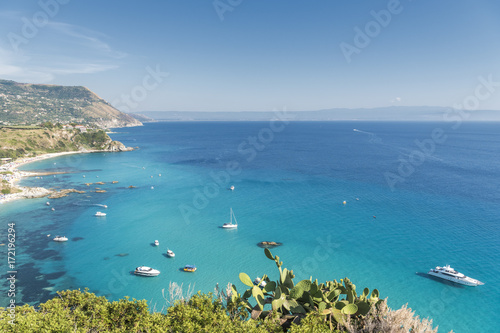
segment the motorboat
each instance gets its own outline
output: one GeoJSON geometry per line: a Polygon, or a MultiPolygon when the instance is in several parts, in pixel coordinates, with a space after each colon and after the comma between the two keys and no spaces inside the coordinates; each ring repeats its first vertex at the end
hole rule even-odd
{"type": "Polygon", "coordinates": [[[169,257],[175,257],[175,253],[171,250],[167,249],[166,255],[169,257]]]}
{"type": "Polygon", "coordinates": [[[461,284],[469,286],[474,286],[483,285],[484,283],[475,279],[469,277],[464,275],[464,274],[457,271],[448,265],[442,267],[438,266],[434,269],[432,269],[427,273],[430,275],[443,279],[461,284]]]}
{"type": "Polygon", "coordinates": [[[232,192],[235,188],[235,187],[234,185],[230,186],[229,190],[230,189],[232,192]]]}
{"type": "Polygon", "coordinates": [[[155,240],[154,243],[155,246],[159,246],[159,241],[157,240],[155,240]]]}
{"type": "Polygon", "coordinates": [[[230,229],[233,229],[238,227],[237,221],[236,219],[233,211],[231,207],[230,212],[230,222],[222,224],[222,228],[230,229]],[[233,221],[233,217],[234,219],[234,224],[233,221]]]}
{"type": "Polygon", "coordinates": [[[50,202],[47,201],[46,204],[48,206],[50,206],[50,202]]]}
{"type": "Polygon", "coordinates": [[[136,268],[134,272],[135,275],[148,276],[158,276],[160,273],[160,271],[150,267],[144,266],[140,266],[136,268]]]}
{"type": "Polygon", "coordinates": [[[99,211],[95,213],[95,216],[99,217],[103,217],[106,216],[106,213],[104,213],[99,211]]]}
{"type": "Polygon", "coordinates": [[[53,241],[60,242],[64,242],[68,241],[68,238],[64,236],[56,236],[53,240],[53,241]]]}
{"type": "Polygon", "coordinates": [[[187,265],[184,267],[184,271],[189,272],[195,272],[197,269],[195,265],[187,265]]]}
{"type": "Polygon", "coordinates": [[[267,282],[263,280],[259,277],[257,277],[253,282],[253,284],[260,287],[260,288],[264,288],[267,284],[267,282]]]}

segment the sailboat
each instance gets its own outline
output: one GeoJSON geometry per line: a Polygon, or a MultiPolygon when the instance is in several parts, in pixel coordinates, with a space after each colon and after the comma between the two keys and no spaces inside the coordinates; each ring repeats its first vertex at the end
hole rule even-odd
{"type": "Polygon", "coordinates": [[[237,228],[238,225],[237,222],[236,218],[232,209],[231,207],[230,210],[230,222],[222,224],[222,228],[232,229],[237,228]],[[234,222],[236,223],[233,223],[233,219],[234,217],[234,222]]]}

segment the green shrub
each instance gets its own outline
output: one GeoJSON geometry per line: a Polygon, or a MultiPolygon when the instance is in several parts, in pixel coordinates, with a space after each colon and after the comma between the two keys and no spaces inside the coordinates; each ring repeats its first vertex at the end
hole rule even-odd
{"type": "Polygon", "coordinates": [[[58,296],[40,305],[39,310],[27,305],[16,307],[16,313],[15,326],[9,323],[10,318],[5,308],[0,308],[0,332],[6,332],[124,332],[166,332],[166,316],[159,313],[149,313],[146,301],[130,300],[126,298],[116,302],[110,302],[103,297],[99,297],[87,291],[74,290],[58,292],[58,296]]]}
{"type": "Polygon", "coordinates": [[[227,313],[226,309],[219,300],[213,298],[213,294],[204,294],[198,293],[186,302],[179,301],[173,306],[168,309],[167,317],[168,325],[168,332],[184,332],[188,333],[207,332],[277,332],[282,332],[281,328],[271,319],[260,321],[250,320],[246,321],[236,317],[232,319],[227,313]]]}

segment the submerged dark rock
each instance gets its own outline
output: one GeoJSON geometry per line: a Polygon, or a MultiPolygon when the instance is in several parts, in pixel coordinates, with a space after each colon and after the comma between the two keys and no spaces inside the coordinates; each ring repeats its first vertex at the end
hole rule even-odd
{"type": "Polygon", "coordinates": [[[279,242],[269,241],[264,241],[260,242],[256,245],[262,248],[272,248],[277,247],[282,245],[283,244],[279,242]]]}

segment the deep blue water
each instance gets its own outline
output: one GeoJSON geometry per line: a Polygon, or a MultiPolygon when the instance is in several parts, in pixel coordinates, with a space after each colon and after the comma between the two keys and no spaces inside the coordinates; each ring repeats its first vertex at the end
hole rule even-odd
{"type": "MultiPolygon", "coordinates": [[[[311,122],[274,123],[264,122],[170,122],[147,124],[143,127],[118,129],[111,136],[129,146],[140,147],[132,152],[70,155],[26,165],[25,170],[63,170],[71,173],[22,180],[22,185],[80,189],[87,192],[51,201],[52,212],[44,199],[21,200],[0,206],[0,218],[4,225],[0,230],[1,243],[6,243],[7,222],[16,222],[18,280],[16,301],[34,304],[52,297],[55,290],[88,287],[91,291],[114,300],[127,296],[150,301],[158,309],[163,306],[162,289],[167,289],[170,281],[206,292],[232,281],[243,290],[237,275],[243,271],[255,278],[266,273],[276,280],[277,268],[255,244],[265,240],[281,241],[284,245],[273,250],[297,276],[297,280],[312,277],[322,281],[348,277],[360,288],[377,288],[393,309],[406,303],[422,317],[430,316],[443,332],[494,332],[498,322],[492,314],[499,311],[500,253],[500,123],[466,123],[455,130],[447,123],[311,122]],[[434,266],[447,264],[486,283],[478,287],[462,287],[428,278],[424,273],[434,266]],[[158,278],[140,278],[129,273],[138,265],[152,266],[162,271],[158,278]],[[238,230],[224,230],[218,227],[228,220],[231,206],[239,223],[238,230]],[[71,240],[58,245],[46,235],[64,234],[71,240]],[[197,264],[198,271],[190,275],[179,270],[186,264],[197,264]],[[164,257],[167,246],[177,254],[174,259],[164,257]],[[93,216],[97,210],[106,212],[104,219],[93,216]],[[159,248],[150,245],[156,238],[161,242],[159,248]],[[106,189],[107,193],[95,193],[96,187],[106,189]],[[103,180],[104,185],[84,184],[103,180]],[[106,210],[96,204],[109,205],[106,210]]],[[[0,306],[8,301],[5,283],[0,292],[0,306]]],[[[6,270],[6,262],[1,263],[2,275],[6,270]]]]}

